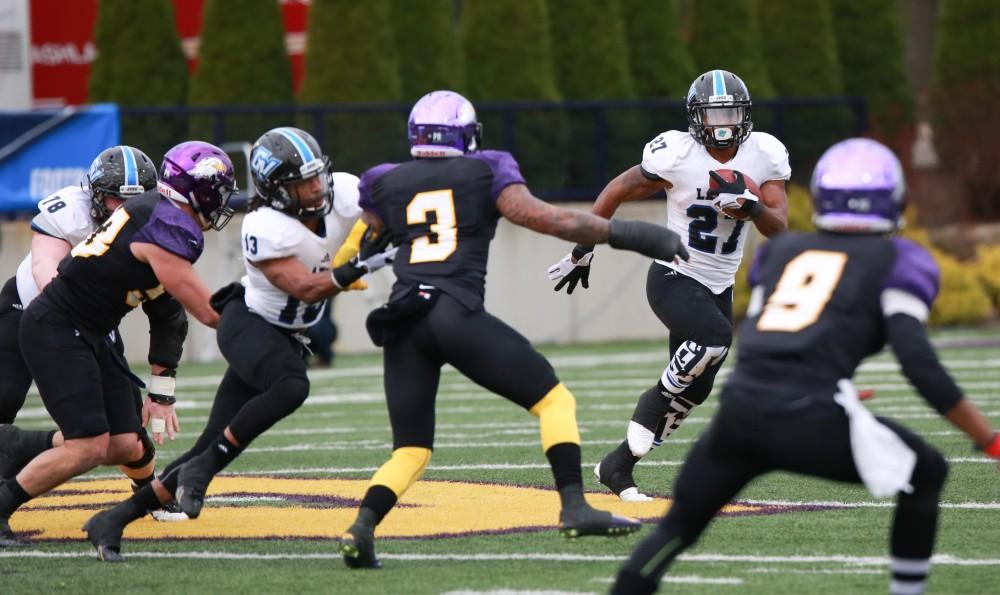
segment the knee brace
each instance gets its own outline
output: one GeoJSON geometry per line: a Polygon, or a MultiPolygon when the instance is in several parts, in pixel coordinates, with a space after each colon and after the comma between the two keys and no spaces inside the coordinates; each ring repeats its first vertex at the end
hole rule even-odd
{"type": "Polygon", "coordinates": [[[689,340],[681,344],[672,357],[668,366],[661,377],[661,382],[668,392],[675,395],[683,392],[699,376],[710,366],[720,364],[725,358],[728,353],[728,346],[703,346],[689,340]]]}
{"type": "Polygon", "coordinates": [[[138,460],[130,462],[124,463],[124,466],[131,469],[140,469],[144,467],[154,460],[156,453],[155,444],[150,438],[145,428],[143,428],[137,433],[143,449],[143,454],[138,460]]]}
{"type": "Polygon", "coordinates": [[[539,418],[543,453],[548,451],[554,445],[563,443],[580,444],[580,439],[575,412],[576,402],[574,396],[563,384],[559,383],[531,408],[530,412],[539,418]]]}
{"type": "Polygon", "coordinates": [[[380,485],[388,488],[399,498],[419,479],[430,460],[432,452],[429,448],[411,446],[399,448],[393,451],[390,460],[383,464],[372,478],[371,485],[380,485]]]}

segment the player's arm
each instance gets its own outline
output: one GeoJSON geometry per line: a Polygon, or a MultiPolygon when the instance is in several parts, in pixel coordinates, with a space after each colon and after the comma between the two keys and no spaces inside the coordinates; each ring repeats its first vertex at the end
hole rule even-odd
{"type": "Polygon", "coordinates": [[[140,261],[149,264],[165,290],[179,302],[198,320],[207,326],[214,328],[218,325],[219,315],[210,305],[210,291],[201,279],[191,262],[154,244],[142,242],[133,242],[130,246],[132,254],[140,261]]]}
{"type": "Polygon", "coordinates": [[[57,268],[60,261],[71,252],[72,247],[67,241],[41,233],[36,232],[33,236],[31,243],[31,253],[32,275],[38,290],[43,290],[46,286],[57,274],[57,268]]]}
{"type": "Polygon", "coordinates": [[[788,204],[785,182],[784,180],[770,180],[760,186],[761,197],[760,202],[764,208],[758,216],[753,219],[754,225],[762,235],[769,238],[787,230],[788,224],[787,220],[788,204]]]}
{"type": "Polygon", "coordinates": [[[611,180],[599,194],[592,207],[592,213],[608,219],[612,217],[623,202],[647,198],[659,190],[672,188],[672,184],[653,173],[648,172],[640,165],[635,165],[611,180]]]}
{"type": "Polygon", "coordinates": [[[297,258],[293,256],[258,261],[251,264],[261,270],[270,283],[279,289],[304,303],[311,304],[322,301],[340,292],[341,288],[334,283],[332,275],[326,272],[318,273],[313,273],[297,258]]]}
{"type": "Polygon", "coordinates": [[[503,216],[513,223],[537,232],[567,240],[590,245],[607,243],[612,247],[636,252],[656,259],[673,260],[676,256],[687,259],[687,252],[676,234],[660,226],[641,221],[608,220],[593,214],[557,207],[543,201],[532,195],[524,184],[510,184],[502,190],[496,201],[497,208],[503,216]]]}

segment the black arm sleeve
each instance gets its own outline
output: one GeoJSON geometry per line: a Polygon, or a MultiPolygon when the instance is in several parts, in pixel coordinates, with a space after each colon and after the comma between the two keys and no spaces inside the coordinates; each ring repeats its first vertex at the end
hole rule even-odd
{"type": "Polygon", "coordinates": [[[150,341],[148,355],[148,363],[158,365],[170,369],[176,369],[179,363],[188,329],[187,316],[183,306],[169,294],[165,293],[156,299],[143,303],[142,307],[148,318],[150,327],[150,341]]]}
{"type": "Polygon", "coordinates": [[[914,317],[904,314],[894,314],[886,320],[887,339],[901,365],[903,373],[925,400],[941,414],[945,414],[963,398],[961,390],[942,365],[933,349],[922,323],[914,317]]]}

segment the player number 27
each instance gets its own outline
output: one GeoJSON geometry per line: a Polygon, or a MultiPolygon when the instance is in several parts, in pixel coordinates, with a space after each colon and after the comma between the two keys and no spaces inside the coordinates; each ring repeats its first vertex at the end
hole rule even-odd
{"type": "Polygon", "coordinates": [[[831,298],[841,277],[848,258],[845,253],[819,250],[808,250],[791,260],[786,266],[774,290],[763,309],[757,323],[757,329],[763,331],[788,332],[796,332],[816,322],[824,308],[831,298]]]}
{"type": "Polygon", "coordinates": [[[409,263],[441,262],[445,260],[457,249],[457,235],[456,218],[453,193],[452,189],[418,192],[406,207],[406,219],[408,225],[417,225],[427,223],[429,213],[434,213],[436,222],[429,225],[429,234],[415,238],[412,242],[409,263]]]}

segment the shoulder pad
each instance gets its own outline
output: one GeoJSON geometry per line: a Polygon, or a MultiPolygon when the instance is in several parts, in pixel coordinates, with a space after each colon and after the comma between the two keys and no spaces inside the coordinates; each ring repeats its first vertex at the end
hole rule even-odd
{"type": "Polygon", "coordinates": [[[757,180],[758,184],[762,184],[768,181],[775,180],[786,180],[790,178],[791,174],[791,170],[789,162],[789,155],[787,149],[783,143],[775,137],[767,133],[761,132],[752,132],[751,134],[756,143],[758,151],[763,154],[769,166],[769,174],[762,180],[757,180]]]}
{"type": "Polygon", "coordinates": [[[339,216],[343,218],[351,218],[355,219],[361,216],[362,210],[359,204],[359,187],[360,179],[356,176],[346,172],[335,172],[333,175],[334,193],[333,200],[333,211],[339,216]]]}
{"type": "Polygon", "coordinates": [[[893,289],[901,290],[918,298],[930,309],[938,294],[940,286],[940,270],[931,253],[924,247],[911,240],[903,238],[893,238],[892,243],[896,252],[896,260],[891,270],[883,282],[882,290],[893,289]]]}
{"type": "Polygon", "coordinates": [[[245,215],[241,230],[244,239],[242,244],[244,257],[253,262],[293,256],[304,231],[303,226],[294,218],[267,207],[263,207],[245,215]]]}
{"type": "Polygon", "coordinates": [[[673,170],[679,161],[690,151],[691,143],[695,142],[688,132],[671,130],[662,133],[647,143],[644,148],[641,164],[642,169],[649,173],[654,174],[665,180],[670,180],[673,170]]]}

